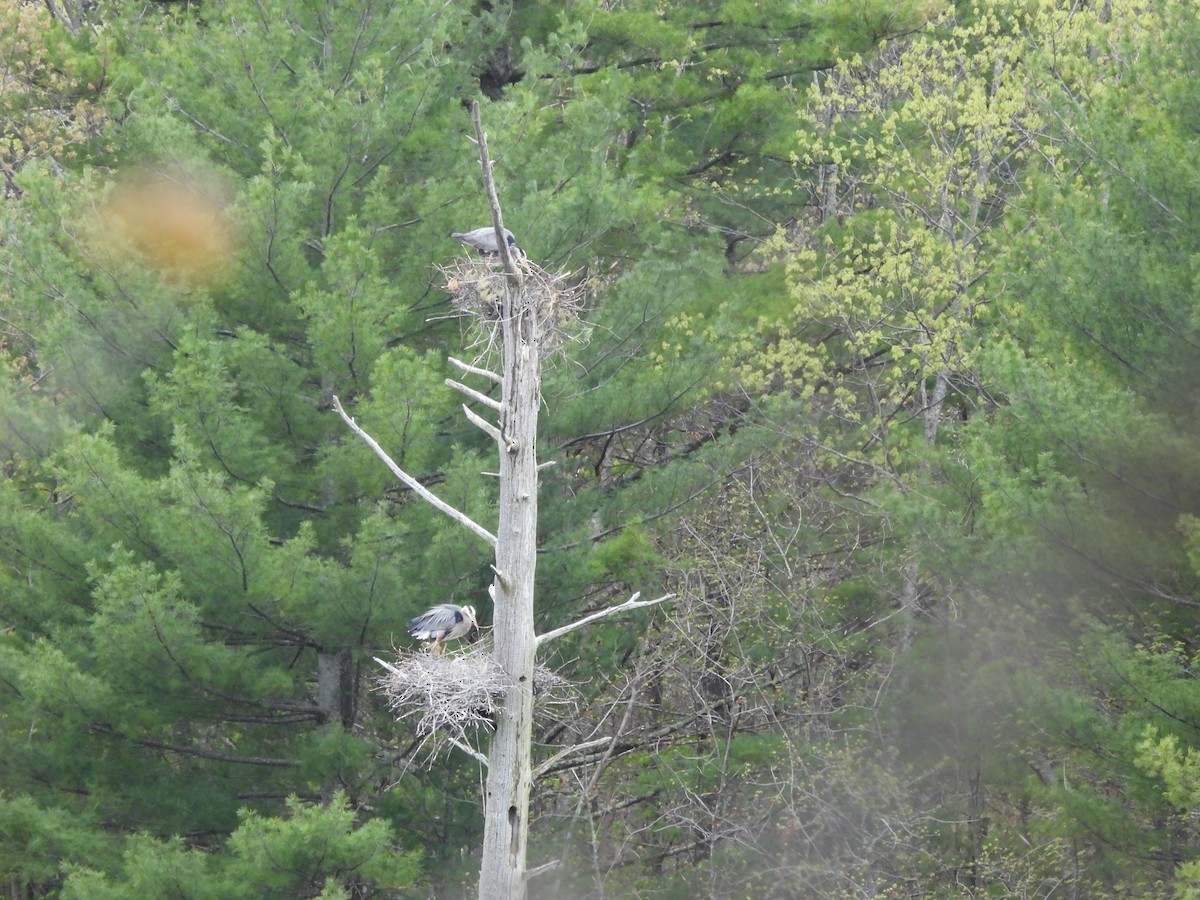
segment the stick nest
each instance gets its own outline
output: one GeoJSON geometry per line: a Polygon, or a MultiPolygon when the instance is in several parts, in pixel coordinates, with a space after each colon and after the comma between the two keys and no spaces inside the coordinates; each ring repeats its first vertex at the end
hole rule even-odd
{"type": "Polygon", "coordinates": [[[510,316],[516,317],[529,310],[536,311],[539,346],[545,354],[561,346],[582,313],[589,286],[575,274],[562,270],[552,274],[523,257],[515,261],[523,276],[520,284],[513,283],[497,257],[459,257],[450,266],[440,267],[456,316],[473,320],[480,331],[480,342],[492,346],[497,345],[499,328],[504,320],[506,307],[510,316]],[[505,292],[509,292],[509,303],[505,303],[505,292]]]}
{"type": "MultiPolygon", "coordinates": [[[[398,720],[417,717],[416,731],[423,738],[440,731],[460,741],[470,732],[482,726],[490,729],[512,680],[494,660],[490,641],[482,641],[464,651],[448,649],[439,655],[427,648],[414,652],[401,652],[393,663],[382,662],[388,671],[377,680],[398,720]]],[[[565,679],[543,666],[537,666],[534,673],[535,712],[570,701],[570,685],[565,679]]]]}

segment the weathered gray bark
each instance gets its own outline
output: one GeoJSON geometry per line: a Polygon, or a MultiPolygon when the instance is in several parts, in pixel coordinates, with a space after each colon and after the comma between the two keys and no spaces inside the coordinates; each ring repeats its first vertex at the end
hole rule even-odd
{"type": "Polygon", "coordinates": [[[479,900],[522,900],[526,895],[526,857],[529,803],[532,782],[531,749],[534,662],[536,647],[534,627],[538,472],[536,442],[540,394],[540,327],[538,306],[522,290],[522,280],[503,238],[503,221],[490,170],[491,166],[477,104],[472,109],[483,176],[507,278],[501,304],[503,368],[499,432],[499,520],[496,538],[493,633],[495,661],[511,680],[497,718],[488,760],[485,800],[485,823],[479,889],[479,900]]]}
{"type": "Polygon", "coordinates": [[[480,900],[524,898],[525,894],[525,866],[531,781],[531,742],[535,641],[533,604],[536,561],[537,487],[536,431],[540,399],[540,369],[537,310],[522,303],[518,289],[506,290],[503,330],[504,374],[500,432],[500,504],[496,554],[495,605],[493,629],[496,663],[512,679],[497,720],[489,756],[485,800],[485,827],[479,890],[480,900]]]}
{"type": "Polygon", "coordinates": [[[354,659],[348,647],[336,651],[320,650],[317,655],[318,686],[317,693],[318,706],[327,722],[340,722],[346,729],[353,726],[355,716],[354,659]]]}

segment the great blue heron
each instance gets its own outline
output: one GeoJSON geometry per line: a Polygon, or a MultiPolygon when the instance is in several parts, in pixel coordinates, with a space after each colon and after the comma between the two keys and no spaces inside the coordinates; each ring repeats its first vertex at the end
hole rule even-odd
{"type": "Polygon", "coordinates": [[[435,606],[423,614],[410,620],[406,626],[410,635],[419,640],[433,640],[433,651],[438,652],[443,641],[461,639],[479,628],[474,607],[446,603],[435,606]]]}
{"type": "MultiPolygon", "coordinates": [[[[494,227],[488,226],[475,229],[466,233],[454,232],[450,236],[477,250],[482,254],[490,256],[498,255],[499,251],[494,227]]],[[[508,246],[513,250],[520,252],[512,232],[505,228],[504,233],[508,246]]]]}

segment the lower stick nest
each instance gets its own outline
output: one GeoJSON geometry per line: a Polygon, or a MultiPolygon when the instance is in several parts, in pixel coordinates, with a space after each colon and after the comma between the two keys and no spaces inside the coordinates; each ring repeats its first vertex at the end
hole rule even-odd
{"type": "Polygon", "coordinates": [[[537,311],[539,342],[545,353],[560,347],[568,331],[579,318],[583,307],[587,286],[575,274],[564,271],[550,273],[523,257],[516,262],[523,275],[520,284],[513,283],[496,257],[461,257],[441,270],[446,279],[445,286],[457,316],[475,319],[485,343],[492,344],[498,327],[505,315],[504,292],[512,292],[508,308],[513,316],[531,308],[537,311]]]}
{"type": "MultiPolygon", "coordinates": [[[[387,670],[377,681],[398,720],[415,717],[417,734],[425,738],[439,731],[459,740],[480,726],[491,727],[512,679],[495,663],[489,641],[482,641],[465,650],[449,649],[438,655],[427,648],[414,652],[401,652],[393,663],[378,660],[387,670]]],[[[539,665],[534,672],[535,711],[569,702],[569,682],[539,665]]]]}

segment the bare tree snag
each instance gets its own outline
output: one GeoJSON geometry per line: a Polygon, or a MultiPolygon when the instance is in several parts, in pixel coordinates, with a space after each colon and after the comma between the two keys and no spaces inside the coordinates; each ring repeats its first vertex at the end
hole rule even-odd
{"type": "MultiPolygon", "coordinates": [[[[459,653],[452,662],[470,664],[480,679],[446,677],[451,660],[411,656],[396,666],[378,660],[395,680],[389,693],[395,708],[424,710],[429,729],[436,727],[437,714],[454,707],[454,691],[460,687],[486,687],[494,701],[494,732],[486,758],[462,739],[464,730],[450,728],[449,744],[486,764],[483,843],[478,893],[480,900],[524,900],[529,874],[526,869],[530,796],[534,778],[531,757],[535,673],[543,696],[554,676],[534,666],[538,645],[616,613],[661,603],[669,597],[640,602],[636,594],[628,601],[539,636],[535,635],[534,596],[537,555],[538,484],[537,433],[541,394],[541,366],[544,352],[561,337],[561,325],[577,317],[583,289],[565,272],[547,273],[508,246],[478,106],[471,106],[484,188],[489,201],[503,272],[489,259],[462,260],[450,273],[447,286],[457,310],[480,320],[489,348],[501,351],[501,372],[449,358],[458,369],[501,386],[499,399],[451,378],[444,383],[497,416],[494,424],[464,404],[465,417],[495,441],[499,459],[498,531],[494,535],[436,497],[398,467],[333,398],[334,409],[403,482],[430,503],[489,542],[495,549],[494,580],[488,588],[494,607],[491,656],[485,661],[459,653]],[[425,708],[412,700],[425,692],[434,698],[425,708]],[[421,674],[430,664],[439,672],[421,674]],[[487,685],[474,684],[486,676],[487,685]]],[[[595,741],[559,752],[556,761],[600,745],[595,741]]]]}
{"type": "Polygon", "coordinates": [[[503,361],[499,456],[499,519],[496,548],[493,633],[495,661],[510,681],[497,718],[489,755],[485,795],[485,823],[479,889],[479,900],[520,900],[526,896],[526,860],[530,792],[532,784],[531,752],[535,653],[534,596],[536,561],[538,467],[536,445],[541,379],[540,322],[538,304],[520,290],[522,281],[506,242],[478,105],[473,103],[472,116],[478,142],[483,181],[491,207],[504,267],[509,274],[501,299],[500,319],[503,361]]]}

